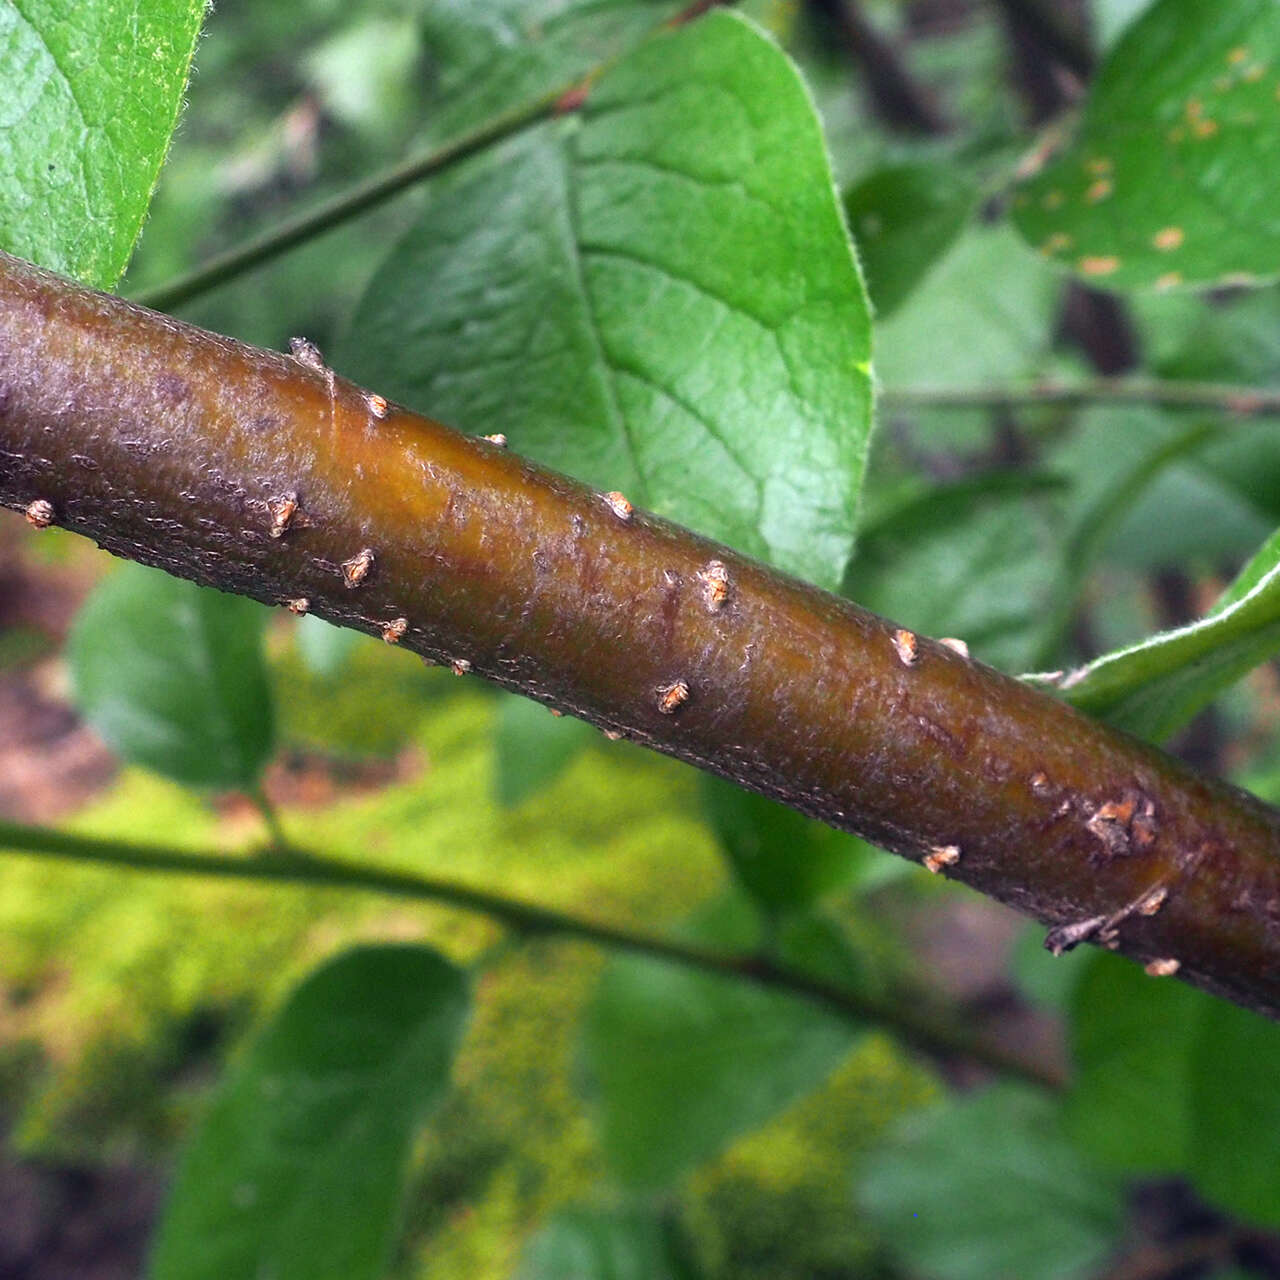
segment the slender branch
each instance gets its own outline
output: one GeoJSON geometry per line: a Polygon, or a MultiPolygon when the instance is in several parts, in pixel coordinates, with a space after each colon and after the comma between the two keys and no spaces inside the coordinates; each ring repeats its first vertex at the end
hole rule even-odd
{"type": "MultiPolygon", "coordinates": [[[[138,304],[169,311],[241,276],[256,267],[359,216],[411,187],[502,141],[523,132],[564,111],[610,63],[604,63],[552,91],[496,115],[453,140],[424,154],[413,156],[284,221],[257,237],[227,250],[178,278],[135,293],[130,298],[138,304]]],[[[679,25],[692,20],[712,8],[732,4],[737,0],[698,0],[661,26],[679,25]]]]}
{"type": "Polygon", "coordinates": [[[1038,383],[1022,387],[921,387],[884,388],[880,400],[888,409],[956,408],[1025,408],[1046,405],[1076,406],[1094,403],[1142,404],[1173,408],[1197,408],[1245,416],[1280,416],[1280,389],[1218,383],[1105,377],[1069,384],[1038,383]]]}
{"type": "Polygon", "coordinates": [[[390,638],[434,661],[451,664],[718,774],[952,876],[1053,925],[1054,949],[1094,940],[1275,1017],[1280,1007],[1280,812],[961,654],[579,483],[398,407],[311,363],[252,348],[87,289],[0,254],[0,503],[97,538],[108,550],[220,588],[280,604],[306,597],[319,617],[390,638]]]}
{"type": "Polygon", "coordinates": [[[1054,1067],[924,1014],[913,1003],[889,1001],[836,985],[761,955],[732,954],[600,922],[442,878],[376,868],[296,850],[274,850],[257,857],[190,852],[98,838],[0,821],[0,853],[26,853],[50,859],[152,872],[362,891],[443,904],[483,914],[521,932],[565,937],[737,979],[802,997],[846,1018],[883,1027],[929,1055],[959,1056],[1047,1088],[1058,1089],[1065,1083],[1054,1067]]]}
{"type": "Polygon", "coordinates": [[[1245,1231],[1237,1227],[1227,1227],[1222,1229],[1167,1242],[1153,1242],[1122,1259],[1102,1280],[1162,1280],[1184,1274],[1191,1268],[1212,1263],[1224,1264],[1230,1261],[1233,1253],[1247,1238],[1245,1231]]]}
{"type": "Polygon", "coordinates": [[[495,117],[451,142],[424,154],[410,158],[286,220],[257,237],[223,252],[178,278],[138,292],[133,298],[140,304],[170,311],[333,229],[393,197],[409,187],[547,119],[564,93],[575,86],[569,85],[495,117]]]}
{"type": "Polygon", "coordinates": [[[277,851],[287,851],[292,847],[283,827],[279,812],[262,787],[259,785],[245,794],[257,810],[262,818],[273,849],[277,851]]]}
{"type": "Polygon", "coordinates": [[[882,121],[891,127],[928,135],[944,134],[949,127],[926,87],[918,83],[894,47],[868,20],[855,0],[809,0],[810,8],[829,22],[834,27],[852,60],[857,63],[864,77],[870,104],[882,121]]]}
{"type": "Polygon", "coordinates": [[[1011,17],[1024,23],[1035,32],[1048,50],[1065,66],[1081,78],[1087,80],[1092,74],[1094,67],[1094,54],[1082,30],[1064,15],[1059,5],[1041,0],[997,0],[998,5],[1011,17]]]}

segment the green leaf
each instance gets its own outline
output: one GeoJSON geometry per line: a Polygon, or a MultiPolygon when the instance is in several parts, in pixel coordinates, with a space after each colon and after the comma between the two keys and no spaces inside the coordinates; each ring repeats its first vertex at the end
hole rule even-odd
{"type": "Polygon", "coordinates": [[[262,650],[262,637],[267,611],[253,601],[217,592],[139,565],[126,564],[97,587],[77,617],[67,644],[76,704],[82,714],[117,754],[191,786],[252,788],[274,748],[274,715],[262,650]]]}
{"type": "Polygon", "coordinates": [[[926,634],[954,636],[967,642],[975,657],[1005,669],[1018,670],[1040,652],[1046,640],[1059,573],[1061,529],[1044,497],[1058,485],[1053,477],[1034,472],[990,472],[973,479],[927,488],[884,514],[864,530],[858,553],[846,577],[843,592],[864,606],[926,634]]]}
{"type": "Polygon", "coordinates": [[[503,697],[496,730],[496,795],[504,808],[513,808],[552,783],[599,733],[590,724],[569,716],[555,718],[543,704],[516,695],[503,697]]]}
{"type": "Polygon", "coordinates": [[[464,4],[420,4],[417,19],[440,72],[439,95],[425,130],[429,140],[451,139],[480,122],[551,93],[638,44],[662,22],[685,9],[688,0],[471,0],[464,4]]]}
{"type": "Polygon", "coordinates": [[[1056,1012],[1065,1012],[1093,954],[1088,948],[1077,948],[1060,956],[1054,956],[1044,948],[1044,926],[1032,923],[1023,930],[1015,943],[1009,959],[1009,976],[1024,999],[1056,1012]]]}
{"type": "Polygon", "coordinates": [[[1062,695],[1076,706],[1141,736],[1161,741],[1187,723],[1221,691],[1280,650],[1280,535],[1279,531],[1267,541],[1207,615],[1198,621],[1104,655],[1072,675],[1062,695]]]}
{"type": "MultiPolygon", "coordinates": [[[[756,1128],[796,1098],[818,1085],[851,1049],[857,1033],[852,1024],[803,1001],[763,989],[745,981],[715,976],[657,960],[621,957],[609,962],[590,1008],[584,1030],[587,1061],[598,1090],[604,1147],[614,1169],[627,1184],[659,1189],[720,1152],[735,1136],[756,1128]]],[[[724,944],[727,929],[742,923],[719,920],[693,928],[696,942],[724,944]]]]}
{"type": "Polygon", "coordinates": [[[667,1228],[655,1214],[641,1209],[606,1211],[576,1208],[560,1212],[537,1233],[525,1248],[516,1280],[692,1280],[692,1273],[674,1246],[667,1228]]]}
{"type": "MultiPolygon", "coordinates": [[[[1045,460],[1069,484],[1068,496],[1059,518],[1061,527],[1058,571],[1042,621],[1047,642],[1035,661],[1052,665],[1059,661],[1060,639],[1067,630],[1089,570],[1100,557],[1127,563],[1135,555],[1129,516],[1186,456],[1202,446],[1211,429],[1205,424],[1140,408],[1124,410],[1096,408],[1083,413],[1073,434],[1045,460]]],[[[1164,510],[1149,522],[1157,528],[1152,552],[1158,552],[1165,530],[1192,523],[1192,534],[1205,537],[1205,524],[1191,522],[1184,507],[1172,504],[1166,493],[1167,509],[1179,512],[1178,520],[1168,520],[1164,510]]],[[[1226,507],[1235,511],[1241,504],[1239,498],[1228,497],[1226,507]]]]}
{"type": "Polygon", "coordinates": [[[785,910],[810,905],[827,893],[854,882],[866,859],[862,842],[805,817],[788,808],[710,775],[704,775],[702,782],[704,808],[714,832],[739,882],[768,910],[785,910]]]}
{"type": "Polygon", "coordinates": [[[1072,1005],[1072,1043],[1078,1079],[1068,1106],[1071,1133],[1087,1152],[1118,1171],[1183,1175],[1210,1201],[1245,1220],[1272,1226],[1280,1224],[1280,1167],[1274,1157],[1275,1135],[1280,1125],[1280,1026],[1180,983],[1146,977],[1139,968],[1114,956],[1095,956],[1072,1005]]]}
{"type": "Polygon", "coordinates": [[[175,126],[206,0],[141,0],[125,5],[112,0],[0,0],[0,241],[2,249],[97,287],[113,287],[123,271],[139,232],[175,126]]]}
{"type": "Polygon", "coordinates": [[[886,1147],[870,1160],[861,1179],[858,1201],[908,1267],[939,1280],[1086,1280],[1117,1242],[1123,1211],[1116,1183],[1085,1162],[1062,1134],[1057,1101],[1025,1087],[1007,1085],[909,1118],[886,1147]]]}
{"type": "Polygon", "coordinates": [[[1184,983],[1152,980],[1139,966],[1111,955],[1081,952],[1089,957],[1087,966],[1075,989],[1070,1012],[1071,1047],[1077,1070],[1067,1106],[1068,1129],[1084,1150],[1109,1168],[1131,1173],[1169,1173],[1183,1169],[1190,1147],[1188,1096],[1191,1077],[1190,1052],[1199,1032],[1199,1017],[1206,997],[1184,983]]]}
{"type": "Polygon", "coordinates": [[[1280,9],[1270,0],[1161,0],[1129,27],[1097,75],[1077,138],[1024,187],[1014,202],[1014,222],[1027,240],[1049,258],[1106,287],[1139,288],[1217,284],[1275,276],[1280,270],[1280,169],[1264,160],[1280,146],[1276,112],[1277,70],[1280,66],[1280,9]]]}
{"type": "Polygon", "coordinates": [[[302,984],[228,1075],[184,1154],[151,1262],[151,1280],[360,1280],[381,1277],[396,1230],[408,1152],[417,1127],[446,1087],[469,1001],[465,976],[432,950],[407,944],[350,949],[318,970],[302,984]]]}
{"type": "Polygon", "coordinates": [[[720,12],[651,40],[600,78],[582,115],[533,132],[442,189],[369,286],[337,362],[373,387],[476,433],[506,432],[516,449],[826,586],[837,583],[852,546],[855,508],[871,418],[867,304],[836,200],[817,119],[796,70],[772,42],[738,16],[720,12]]]}
{"type": "Polygon", "coordinates": [[[845,209],[858,249],[870,296],[879,316],[884,317],[897,308],[954,242],[969,219],[978,198],[977,188],[954,167],[943,163],[890,166],[867,175],[845,194],[845,209]]]}
{"type": "Polygon", "coordinates": [[[1140,13],[1151,6],[1153,0],[1093,0],[1090,10],[1098,44],[1104,48],[1111,47],[1140,13]]]}
{"type": "Polygon", "coordinates": [[[332,624],[312,614],[300,618],[296,632],[296,643],[300,654],[309,671],[322,678],[332,679],[346,666],[354,648],[366,638],[359,632],[332,624]]]}
{"type": "Polygon", "coordinates": [[[1193,1151],[1191,1175],[1197,1187],[1206,1197],[1247,1220],[1273,1227],[1280,1226],[1280,1163],[1276,1159],[1276,1136],[1280,1131],[1280,1025],[1233,1005],[1206,997],[1190,1062],[1193,1151]]]}
{"type": "MultiPolygon", "coordinates": [[[[910,388],[921,384],[972,385],[1024,378],[1039,372],[1049,354],[1060,284],[1054,273],[1027,251],[1015,234],[1005,227],[972,226],[957,241],[906,304],[876,330],[876,370],[884,386],[910,388]]],[[[981,414],[985,426],[989,415],[984,409],[981,414]]]]}

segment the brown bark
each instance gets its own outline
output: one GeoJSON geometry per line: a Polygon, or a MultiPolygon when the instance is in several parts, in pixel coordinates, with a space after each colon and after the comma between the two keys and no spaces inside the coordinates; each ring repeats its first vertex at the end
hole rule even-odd
{"type": "Polygon", "coordinates": [[[1280,813],[957,652],[570,480],[391,404],[299,356],[260,351],[86,289],[0,254],[0,503],[19,509],[47,501],[55,520],[116,552],[198,581],[282,605],[306,596],[317,615],[376,634],[405,619],[401,644],[437,662],[453,663],[629,738],[718,773],[966,882],[1056,927],[1055,943],[1108,942],[1130,955],[1263,1012],[1280,1016],[1280,813]]]}

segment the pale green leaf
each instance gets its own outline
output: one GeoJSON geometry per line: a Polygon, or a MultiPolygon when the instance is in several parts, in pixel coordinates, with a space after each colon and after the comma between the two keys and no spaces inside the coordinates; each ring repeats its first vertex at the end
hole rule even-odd
{"type": "Polygon", "coordinates": [[[427,139],[444,140],[456,136],[475,125],[565,86],[639,43],[662,22],[686,8],[687,0],[437,0],[421,6],[422,35],[439,69],[438,97],[424,129],[427,139]]]}
{"type": "Polygon", "coordinates": [[[560,1212],[530,1240],[523,1254],[516,1280],[691,1280],[692,1273],[671,1240],[671,1233],[656,1212],[639,1209],[607,1211],[576,1208],[560,1212]]]}
{"type": "Polygon", "coordinates": [[[773,42],[738,16],[721,12],[647,42],[600,78],[581,116],[535,131],[440,192],[370,285],[337,363],[381,391],[476,433],[506,432],[514,448],[824,585],[836,585],[852,547],[855,511],[871,417],[868,308],[834,191],[817,118],[796,70],[773,42]]]}
{"type": "Polygon", "coordinates": [[[74,0],[0,0],[0,248],[96,287],[112,287],[122,274],[138,235],[177,119],[206,0],[74,0]]]}

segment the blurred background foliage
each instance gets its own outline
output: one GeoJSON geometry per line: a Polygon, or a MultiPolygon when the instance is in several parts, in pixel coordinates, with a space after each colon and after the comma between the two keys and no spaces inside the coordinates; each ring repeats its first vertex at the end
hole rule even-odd
{"type": "MultiPolygon", "coordinates": [[[[877,313],[876,368],[885,396],[863,498],[861,545],[845,590],[906,625],[965,638],[979,658],[1012,671],[1073,664],[1199,614],[1280,520],[1280,451],[1273,422],[1231,422],[1198,410],[898,408],[892,392],[918,385],[1002,385],[1138,369],[1163,378],[1272,383],[1280,372],[1280,289],[1132,296],[1118,319],[1105,295],[1071,282],[1037,258],[1001,219],[997,177],[1024,145],[1036,109],[1018,83],[999,6],[959,1],[864,5],[952,125],[939,137],[888,125],[867,101],[827,5],[755,0],[745,6],[801,63],[816,98],[877,313]]],[[[209,1085],[263,1015],[320,959],[361,938],[426,939],[459,962],[487,961],[450,1094],[417,1149],[397,1277],[509,1277],[536,1231],[526,1274],[556,1274],[558,1212],[583,1204],[618,1208],[617,1231],[632,1230],[602,1151],[579,1035],[605,961],[583,945],[503,936],[476,916],[342,893],[151,878],[16,859],[0,862],[0,1103],[10,1160],[57,1169],[143,1170],[149,1203],[209,1085]]],[[[698,906],[719,910],[735,880],[776,899],[780,880],[755,838],[810,849],[813,879],[795,890],[874,971],[911,974],[981,1008],[1062,1011],[1086,968],[1076,957],[1053,968],[1004,912],[792,816],[744,813],[688,771],[313,619],[275,618],[266,637],[279,740],[265,783],[291,834],[312,849],[449,875],[624,923],[673,927],[698,906]]],[[[221,0],[200,45],[185,114],[123,293],[163,282],[413,152],[467,128],[510,97],[563,84],[671,6],[617,6],[617,20],[582,30],[556,23],[556,5],[427,0],[221,0]],[[496,46],[527,41],[533,51],[492,83],[484,74],[496,46]]],[[[871,1218],[851,1211],[853,1183],[890,1125],[940,1097],[944,1075],[874,1034],[854,1041],[817,1087],[657,1198],[708,1277],[883,1277],[933,1265],[928,1252],[891,1251],[871,1218]]],[[[199,795],[138,769],[119,770],[67,710],[68,674],[56,655],[74,608],[112,567],[106,557],[55,531],[31,541],[0,524],[0,709],[8,738],[0,812],[143,842],[247,848],[260,838],[259,814],[242,797],[199,795]]],[[[336,342],[369,279],[433,195],[418,187],[184,308],[187,319],[254,343],[282,349],[294,333],[336,342]]],[[[1280,800],[1277,674],[1267,665],[1220,699],[1174,743],[1187,756],[1280,800]]],[[[1100,48],[1143,6],[1139,0],[1095,0],[1087,12],[1100,48]]],[[[1082,980],[1105,992],[1125,983],[1096,966],[1082,980]]],[[[982,1115],[955,1119],[960,1138],[994,1122],[982,1115]]],[[[1033,1033],[1056,1045],[1057,1025],[1042,1015],[1033,1033]]]]}

